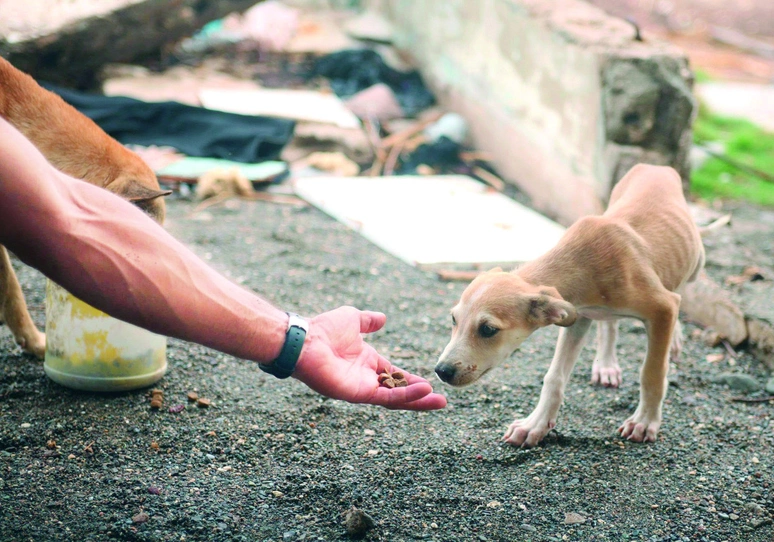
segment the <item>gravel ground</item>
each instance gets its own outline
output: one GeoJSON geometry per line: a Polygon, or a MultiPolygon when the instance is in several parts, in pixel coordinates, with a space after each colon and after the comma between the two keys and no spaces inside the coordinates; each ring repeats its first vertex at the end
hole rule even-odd
{"type": "MultiPolygon", "coordinates": [[[[638,370],[646,342],[641,324],[623,324],[619,352],[625,379],[621,389],[597,389],[588,384],[593,350],[586,348],[571,379],[557,429],[536,449],[520,451],[498,442],[514,415],[526,415],[535,404],[556,338],[556,330],[539,331],[506,364],[475,385],[461,390],[444,388],[451,406],[433,413],[395,412],[323,399],[295,381],[276,381],[246,362],[173,339],[169,344],[170,371],[160,384],[165,391],[166,408],[151,412],[146,390],[110,395],[72,392],[47,380],[40,363],[18,353],[5,327],[0,334],[0,540],[347,540],[343,514],[354,505],[371,515],[377,524],[365,536],[366,541],[679,540],[770,542],[774,537],[772,403],[731,402],[738,393],[711,381],[721,371],[739,370],[764,382],[767,375],[762,365],[743,352],[732,367],[706,358],[721,351],[691,337],[696,328],[688,323],[683,359],[673,367],[659,442],[643,445],[619,440],[614,430],[636,407],[638,370]],[[193,390],[213,401],[211,409],[188,407],[178,415],[167,411],[166,406],[186,403],[186,393],[193,390]]],[[[428,377],[449,335],[449,311],[466,285],[439,282],[434,275],[403,264],[313,208],[293,209],[260,202],[238,203],[190,216],[193,204],[174,200],[169,207],[169,229],[217,268],[286,309],[309,315],[344,304],[385,311],[389,317],[386,328],[370,337],[371,343],[403,367],[428,377]]],[[[42,325],[43,278],[37,273],[20,267],[20,277],[38,321],[42,325]]]]}

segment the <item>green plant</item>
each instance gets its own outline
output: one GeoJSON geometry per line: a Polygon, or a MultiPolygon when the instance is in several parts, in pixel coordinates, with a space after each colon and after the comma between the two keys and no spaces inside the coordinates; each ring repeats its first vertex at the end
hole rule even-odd
{"type": "Polygon", "coordinates": [[[743,170],[745,166],[774,178],[774,134],[766,131],[747,120],[716,115],[700,104],[698,116],[694,124],[694,142],[702,146],[720,147],[718,153],[727,159],[712,156],[691,173],[691,190],[693,194],[704,199],[712,200],[718,198],[744,200],[761,205],[774,206],[774,183],[764,180],[761,175],[743,170]]]}

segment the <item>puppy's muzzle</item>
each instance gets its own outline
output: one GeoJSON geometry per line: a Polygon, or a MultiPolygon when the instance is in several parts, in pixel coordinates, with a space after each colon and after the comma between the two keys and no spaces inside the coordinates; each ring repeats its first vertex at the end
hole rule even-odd
{"type": "Polygon", "coordinates": [[[443,382],[447,383],[451,383],[454,379],[456,375],[457,370],[455,366],[451,364],[442,362],[436,365],[435,371],[438,376],[443,382]]]}

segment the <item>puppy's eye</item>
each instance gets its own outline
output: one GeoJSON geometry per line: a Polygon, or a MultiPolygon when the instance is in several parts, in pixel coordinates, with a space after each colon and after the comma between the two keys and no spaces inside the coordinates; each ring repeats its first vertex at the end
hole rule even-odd
{"type": "Polygon", "coordinates": [[[456,326],[457,324],[456,317],[455,319],[454,315],[451,315],[452,322],[452,326],[456,326]]]}
{"type": "Polygon", "coordinates": [[[481,324],[478,330],[480,336],[484,338],[488,338],[492,337],[498,333],[499,329],[492,326],[488,324],[484,323],[485,324],[481,324]]]}

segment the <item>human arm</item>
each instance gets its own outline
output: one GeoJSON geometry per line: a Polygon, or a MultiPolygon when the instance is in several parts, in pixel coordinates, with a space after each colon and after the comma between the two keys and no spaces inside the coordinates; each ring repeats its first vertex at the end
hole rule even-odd
{"type": "MultiPolygon", "coordinates": [[[[238,357],[266,364],[277,357],[283,345],[288,318],[286,313],[219,274],[134,206],[106,191],[57,172],[19,132],[0,118],[0,241],[21,259],[73,293],[77,297],[111,315],[157,333],[198,343],[238,357]]],[[[345,318],[340,309],[311,318],[308,336],[298,364],[298,379],[332,397],[355,402],[369,402],[395,408],[442,408],[446,399],[433,393],[428,382],[413,376],[408,387],[391,393],[374,392],[369,396],[363,393],[364,384],[349,377],[354,364],[375,371],[378,364],[387,362],[360,338],[360,332],[374,331],[382,326],[384,315],[347,309],[345,318]],[[336,374],[349,385],[332,388],[321,384],[312,369],[318,366],[327,368],[323,375],[336,374]],[[361,319],[381,324],[362,326],[361,319]]]]}

